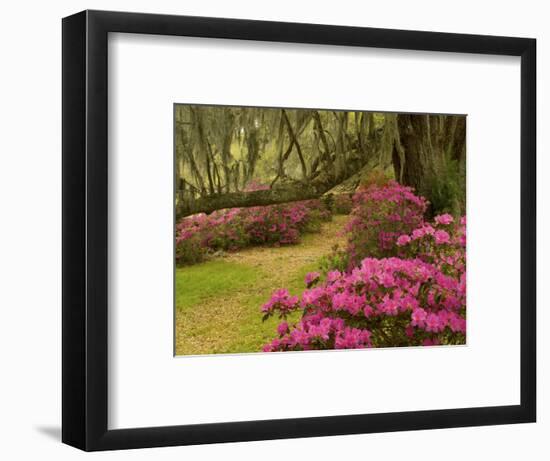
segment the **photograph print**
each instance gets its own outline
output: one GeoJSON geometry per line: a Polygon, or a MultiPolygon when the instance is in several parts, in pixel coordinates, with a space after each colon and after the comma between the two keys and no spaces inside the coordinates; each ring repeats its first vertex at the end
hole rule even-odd
{"type": "Polygon", "coordinates": [[[175,355],[224,354],[466,345],[466,116],[438,114],[174,104],[175,229],[175,355]]]}

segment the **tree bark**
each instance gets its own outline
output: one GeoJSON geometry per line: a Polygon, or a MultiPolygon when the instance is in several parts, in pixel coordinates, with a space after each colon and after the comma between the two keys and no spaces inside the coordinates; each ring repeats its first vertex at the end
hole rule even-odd
{"type": "Polygon", "coordinates": [[[440,175],[444,173],[450,162],[457,162],[459,167],[464,163],[466,142],[466,116],[449,116],[418,114],[398,114],[397,119],[397,125],[398,135],[392,153],[392,158],[395,175],[401,183],[413,187],[417,194],[422,195],[433,203],[431,195],[434,181],[440,175]]]}
{"type": "Polygon", "coordinates": [[[334,170],[323,170],[313,179],[306,181],[293,181],[265,190],[235,192],[224,194],[212,194],[192,199],[178,204],[176,208],[176,215],[178,219],[187,216],[203,212],[208,214],[214,211],[221,209],[240,207],[263,206],[318,198],[339,184],[348,179],[366,165],[368,158],[364,157],[356,157],[350,164],[348,169],[350,173],[338,172],[334,170]]]}
{"type": "Polygon", "coordinates": [[[435,161],[433,149],[429,132],[429,128],[427,116],[421,115],[399,114],[397,120],[400,142],[404,151],[404,162],[396,161],[396,150],[393,151],[394,168],[399,167],[402,183],[415,188],[416,192],[421,195],[426,195],[429,188],[429,183],[435,172],[435,161]]]}

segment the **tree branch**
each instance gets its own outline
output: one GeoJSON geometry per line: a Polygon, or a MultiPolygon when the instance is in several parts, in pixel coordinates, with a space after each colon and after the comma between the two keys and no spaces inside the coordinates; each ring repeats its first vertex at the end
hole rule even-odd
{"type": "Polygon", "coordinates": [[[334,169],[320,172],[315,178],[306,182],[300,181],[292,181],[267,190],[247,191],[218,194],[213,194],[191,199],[177,204],[176,215],[178,219],[187,216],[203,212],[208,214],[220,209],[242,207],[263,206],[318,198],[339,184],[346,180],[366,165],[368,159],[365,155],[350,162],[348,173],[342,172],[338,173],[334,169]]]}
{"type": "Polygon", "coordinates": [[[293,143],[296,147],[300,162],[302,170],[303,178],[307,178],[307,169],[300,145],[289,120],[285,110],[283,108],[282,113],[288,129],[289,135],[293,143]]]}

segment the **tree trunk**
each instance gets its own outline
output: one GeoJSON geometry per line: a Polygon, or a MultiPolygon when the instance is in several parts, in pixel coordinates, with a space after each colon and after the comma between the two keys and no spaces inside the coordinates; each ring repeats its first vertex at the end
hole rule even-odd
{"type": "MultiPolygon", "coordinates": [[[[398,114],[397,119],[397,134],[392,152],[392,160],[396,177],[403,184],[413,187],[416,193],[425,197],[433,204],[433,195],[436,191],[435,184],[439,183],[438,187],[448,179],[446,175],[450,168],[463,168],[465,160],[466,136],[466,116],[450,116],[419,114],[398,114]]],[[[430,208],[428,214],[434,210],[430,208]]]]}
{"type": "Polygon", "coordinates": [[[429,133],[429,121],[426,115],[399,114],[397,120],[399,136],[399,140],[404,152],[404,161],[402,165],[395,145],[392,154],[394,169],[397,178],[401,177],[401,182],[406,185],[413,187],[418,194],[426,196],[429,191],[429,184],[436,170],[436,157],[429,133]]]}
{"type": "Polygon", "coordinates": [[[348,173],[338,172],[333,169],[323,170],[313,179],[306,181],[293,181],[265,190],[235,192],[223,194],[211,194],[189,200],[178,204],[176,208],[177,219],[202,212],[208,213],[221,209],[240,207],[262,206],[317,198],[348,179],[367,164],[369,158],[363,157],[355,157],[349,164],[348,173]]]}

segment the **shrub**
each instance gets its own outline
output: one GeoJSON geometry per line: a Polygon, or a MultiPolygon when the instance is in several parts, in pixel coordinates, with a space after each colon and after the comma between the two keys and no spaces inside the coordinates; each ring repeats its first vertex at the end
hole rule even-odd
{"type": "Polygon", "coordinates": [[[347,272],[335,270],[328,273],[324,282],[320,283],[320,273],[306,275],[306,290],[299,296],[291,296],[287,290],[278,290],[262,308],[265,319],[277,314],[282,321],[277,330],[279,336],[264,347],[264,351],[278,351],[453,344],[464,344],[466,332],[466,292],[465,217],[457,223],[451,215],[436,216],[433,224],[423,223],[410,233],[399,235],[392,251],[402,257],[376,258],[368,257],[363,259],[358,266],[347,272]],[[294,324],[287,323],[288,315],[296,311],[302,311],[302,318],[294,324]]]}
{"type": "Polygon", "coordinates": [[[331,218],[330,211],[325,208],[318,199],[278,205],[274,205],[261,207],[237,208],[216,211],[209,215],[202,213],[184,218],[176,225],[176,260],[178,264],[192,264],[202,261],[207,254],[216,251],[233,251],[247,246],[264,244],[275,245],[293,244],[298,242],[301,234],[318,230],[321,222],[331,218]]]}
{"type": "Polygon", "coordinates": [[[347,250],[341,249],[339,245],[337,244],[332,247],[332,250],[330,254],[322,257],[319,262],[319,268],[323,274],[327,274],[332,270],[336,270],[344,272],[349,268],[350,264],[350,260],[349,255],[347,250]]]}
{"type": "Polygon", "coordinates": [[[459,279],[466,272],[466,217],[461,217],[457,222],[450,214],[444,214],[435,217],[433,223],[425,223],[410,234],[401,235],[395,243],[399,247],[398,254],[404,258],[415,257],[434,265],[444,274],[459,279]]]}
{"type": "Polygon", "coordinates": [[[186,265],[195,264],[204,260],[206,254],[206,250],[201,244],[200,239],[190,231],[178,232],[176,239],[176,252],[175,256],[177,265],[186,265]]]}
{"type": "Polygon", "coordinates": [[[237,209],[217,211],[209,215],[203,213],[187,217],[181,220],[176,227],[176,258],[179,263],[188,264],[200,261],[195,259],[192,255],[187,255],[188,251],[192,254],[199,251],[195,249],[197,241],[203,255],[210,251],[229,250],[234,250],[245,246],[247,241],[242,220],[237,209]]]}
{"type": "Polygon", "coordinates": [[[254,207],[242,212],[245,225],[245,231],[249,237],[250,244],[267,244],[280,245],[297,243],[300,235],[300,231],[304,229],[307,218],[307,211],[303,204],[295,204],[289,207],[279,205],[263,207],[254,207]]]}
{"type": "Polygon", "coordinates": [[[375,183],[370,186],[355,193],[353,199],[354,207],[351,214],[351,218],[346,227],[348,234],[348,251],[352,267],[360,263],[362,259],[368,256],[380,257],[395,256],[395,241],[399,236],[410,232],[421,224],[427,207],[427,201],[423,198],[415,195],[412,188],[401,185],[394,181],[390,181],[382,185],[375,183]]]}
{"type": "Polygon", "coordinates": [[[284,321],[278,328],[279,337],[264,347],[264,351],[275,351],[406,346],[440,344],[463,344],[465,340],[465,277],[458,280],[444,274],[434,266],[417,259],[408,260],[397,258],[367,258],[349,274],[333,271],[323,285],[306,289],[300,297],[290,296],[286,290],[278,290],[263,307],[264,319],[276,314],[284,321]],[[290,327],[286,321],[288,314],[299,309],[303,311],[302,319],[290,327]]]}

